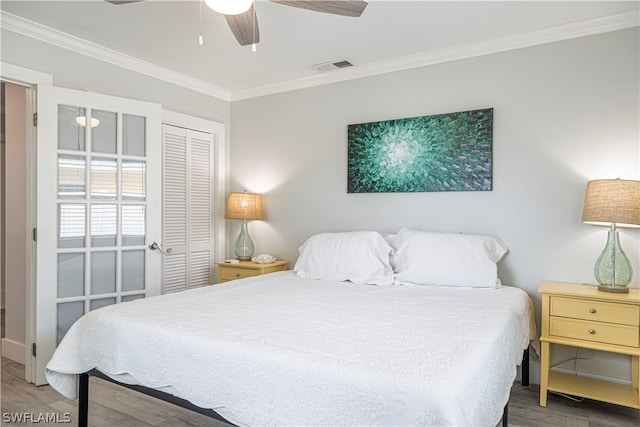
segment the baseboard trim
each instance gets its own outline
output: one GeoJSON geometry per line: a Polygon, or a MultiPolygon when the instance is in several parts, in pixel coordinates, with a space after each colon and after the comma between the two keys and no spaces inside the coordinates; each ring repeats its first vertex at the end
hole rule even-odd
{"type": "Polygon", "coordinates": [[[17,342],[3,337],[2,342],[2,357],[5,357],[15,362],[20,364],[25,365],[25,358],[26,350],[25,344],[17,342]]]}

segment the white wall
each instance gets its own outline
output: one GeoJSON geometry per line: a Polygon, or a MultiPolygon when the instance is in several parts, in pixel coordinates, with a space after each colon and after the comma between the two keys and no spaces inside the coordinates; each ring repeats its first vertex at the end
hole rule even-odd
{"type": "MultiPolygon", "coordinates": [[[[258,252],[267,252],[294,263],[297,258],[297,247],[316,232],[368,229],[392,233],[403,227],[497,235],[511,248],[498,269],[503,282],[525,289],[535,302],[539,326],[540,298],[536,289],[542,280],[594,283],[592,268],[605,243],[607,229],[580,223],[586,181],[597,178],[640,179],[639,97],[639,39],[638,28],[469,59],[233,103],[231,111],[231,191],[246,189],[265,194],[266,219],[249,225],[258,252]],[[476,109],[494,107],[494,190],[489,192],[346,194],[346,128],[348,124],[476,109]]],[[[632,285],[638,287],[640,275],[640,232],[623,230],[620,238],[636,272],[632,285]]],[[[229,235],[235,237],[239,225],[234,223],[229,235]]],[[[622,375],[630,376],[623,360],[622,375]]]]}

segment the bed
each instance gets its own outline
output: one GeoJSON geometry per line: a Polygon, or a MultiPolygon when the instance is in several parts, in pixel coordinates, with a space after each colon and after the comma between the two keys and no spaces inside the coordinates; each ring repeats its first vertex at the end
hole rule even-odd
{"type": "MultiPolygon", "coordinates": [[[[93,371],[119,383],[136,385],[177,397],[196,406],[212,410],[234,424],[255,426],[272,425],[370,425],[476,425],[495,426],[502,416],[522,355],[535,335],[531,300],[523,290],[500,284],[497,276],[472,280],[481,286],[459,286],[460,267],[448,280],[450,284],[416,284],[434,271],[411,271],[414,249],[425,255],[425,248],[415,242],[406,250],[407,237],[423,233],[401,231],[393,238],[372,232],[326,233],[312,237],[301,248],[301,255],[294,270],[243,279],[222,284],[105,307],[88,313],[70,328],[45,370],[50,384],[70,400],[78,397],[78,376],[93,371]]],[[[496,242],[484,240],[480,244],[497,264],[496,242]]],[[[443,268],[450,268],[441,260],[437,263],[443,268]]],[[[436,241],[440,253],[444,242],[436,241]]]]}

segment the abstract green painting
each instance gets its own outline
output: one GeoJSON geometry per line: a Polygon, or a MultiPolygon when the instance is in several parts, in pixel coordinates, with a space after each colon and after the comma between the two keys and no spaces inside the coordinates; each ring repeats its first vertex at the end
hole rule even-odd
{"type": "Polygon", "coordinates": [[[469,191],[492,191],[492,152],[493,108],[393,120],[348,125],[348,193],[469,191]]]}

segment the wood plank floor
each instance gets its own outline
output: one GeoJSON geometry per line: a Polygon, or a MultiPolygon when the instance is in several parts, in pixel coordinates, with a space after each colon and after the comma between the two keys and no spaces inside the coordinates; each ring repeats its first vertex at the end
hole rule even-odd
{"type": "MultiPolygon", "coordinates": [[[[162,427],[196,426],[223,427],[225,424],[204,416],[117,386],[99,379],[91,378],[90,393],[89,422],[90,426],[101,427],[155,426],[162,427]]],[[[516,383],[512,389],[509,411],[509,426],[605,427],[636,427],[640,426],[640,411],[633,409],[592,401],[575,402],[550,394],[547,408],[542,408],[538,406],[539,390],[537,386],[523,387],[516,383]]],[[[36,387],[24,381],[24,366],[2,357],[1,417],[0,425],[32,425],[36,426],[61,425],[61,423],[47,423],[43,422],[25,423],[7,422],[7,417],[13,414],[29,413],[35,416],[42,414],[57,414],[58,420],[63,421],[70,416],[72,425],[76,425],[77,403],[64,398],[48,386],[36,387]]]]}

